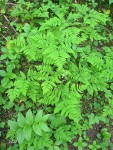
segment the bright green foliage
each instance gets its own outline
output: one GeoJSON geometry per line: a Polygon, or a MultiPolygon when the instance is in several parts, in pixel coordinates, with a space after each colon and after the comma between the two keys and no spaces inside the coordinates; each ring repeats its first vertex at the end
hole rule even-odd
{"type": "MultiPolygon", "coordinates": [[[[8,122],[9,128],[10,126],[10,131],[8,132],[7,137],[9,137],[13,135],[15,136],[17,140],[20,145],[20,147],[26,146],[30,147],[29,146],[33,144],[35,144],[35,140],[40,137],[41,136],[45,136],[46,134],[46,133],[50,132],[50,129],[47,124],[47,121],[50,116],[50,114],[44,115],[43,114],[42,110],[39,110],[35,116],[34,115],[31,110],[27,110],[25,118],[21,113],[18,114],[17,121],[13,121],[9,120],[8,122]],[[29,144],[27,145],[27,141],[30,141],[30,145],[29,144]],[[35,137],[37,138],[35,139],[34,137],[35,137]],[[33,140],[34,139],[34,142],[33,140]]],[[[40,140],[39,142],[41,142],[40,140]]],[[[43,138],[42,139],[43,141],[43,138]]]]}
{"type": "Polygon", "coordinates": [[[96,143],[96,141],[93,141],[92,145],[89,145],[90,150],[99,150],[97,149],[101,148],[99,144],[96,143]]]}
{"type": "Polygon", "coordinates": [[[112,4],[113,2],[113,0],[109,0],[109,4],[112,4]]]}
{"type": "Polygon", "coordinates": [[[101,134],[104,139],[105,140],[110,139],[111,135],[110,134],[107,130],[106,128],[103,128],[101,132],[101,134]]]}
{"type": "MultiPolygon", "coordinates": [[[[82,85],[80,88],[83,92],[86,88],[91,95],[101,89],[101,91],[105,91],[107,87],[106,86],[106,82],[112,78],[112,75],[106,79],[106,76],[103,76],[103,71],[108,69],[106,65],[107,65],[101,53],[96,51],[96,47],[92,46],[92,49],[89,43],[95,41],[93,40],[102,41],[107,39],[101,35],[98,26],[100,22],[104,25],[107,20],[107,16],[99,13],[94,10],[90,10],[87,6],[83,5],[73,5],[73,9],[77,10],[73,13],[71,11],[65,19],[64,14],[60,14],[56,12],[55,16],[44,22],[43,21],[41,25],[38,29],[36,28],[28,32],[20,34],[15,40],[11,41],[12,48],[8,50],[17,53],[22,57],[24,54],[29,63],[38,62],[39,64],[34,65],[37,71],[33,70],[33,66],[27,73],[26,75],[22,72],[20,72],[20,77],[18,76],[14,82],[12,88],[7,90],[8,95],[11,101],[13,101],[17,98],[21,98],[21,96],[28,97],[35,101],[45,104],[55,104],[55,114],[61,111],[61,115],[69,116],[69,118],[74,120],[78,122],[80,118],[80,99],[83,94],[79,94],[77,90],[78,85],[79,81],[82,85]],[[33,78],[27,76],[29,75],[31,70],[34,74],[33,78]],[[102,81],[98,81],[98,77],[102,77],[102,81]],[[83,18],[82,24],[78,19],[83,18]],[[81,46],[86,43],[87,41],[87,46],[81,46]],[[39,93],[43,93],[40,97],[36,96],[41,94],[39,93]],[[82,9],[81,13],[75,13],[78,12],[82,9]],[[86,14],[88,11],[90,15],[86,14]],[[103,63],[105,67],[103,70],[103,63]],[[33,82],[34,80],[39,83],[33,82]],[[90,69],[88,66],[90,63],[90,69]],[[82,18],[85,13],[86,15],[82,18]],[[73,71],[76,70],[76,73],[73,71]],[[92,20],[89,19],[92,18],[92,20]]],[[[66,7],[64,11],[68,11],[66,7]]]]}
{"type": "Polygon", "coordinates": [[[99,0],[101,1],[95,0],[86,0],[90,3],[92,3],[92,6],[101,5],[103,3],[107,5],[109,3],[110,6],[113,2],[113,0],[99,0]]]}
{"type": "MultiPolygon", "coordinates": [[[[99,12],[87,6],[74,3],[70,0],[61,0],[57,1],[43,0],[42,3],[39,1],[35,3],[22,0],[19,0],[15,8],[11,9],[11,13],[12,17],[20,17],[22,22],[20,26],[18,23],[12,22],[12,25],[16,27],[16,30],[20,32],[15,37],[7,41],[6,46],[2,48],[2,54],[0,57],[1,66],[0,68],[1,84],[0,93],[1,91],[0,99],[4,109],[11,109],[11,112],[16,112],[16,116],[12,113],[11,118],[8,122],[9,130],[7,134],[7,138],[14,142],[14,147],[12,146],[8,149],[33,150],[68,150],[69,144],[74,146],[80,150],[84,148],[99,149],[98,141],[92,141],[92,144],[85,143],[89,140],[87,130],[92,129],[94,125],[97,125],[101,122],[107,125],[113,117],[113,58],[112,33],[109,33],[108,27],[111,28],[110,23],[110,18],[105,14],[99,12]]],[[[109,130],[105,127],[102,131],[99,127],[100,133],[100,139],[103,143],[102,137],[105,140],[110,138],[109,130]]],[[[107,144],[105,148],[109,148],[107,144]]]]}
{"type": "Polygon", "coordinates": [[[113,100],[111,99],[109,99],[108,104],[107,106],[106,104],[103,110],[103,114],[102,114],[104,117],[108,115],[109,116],[113,117],[112,114],[113,116],[113,100]]]}
{"type": "Polygon", "coordinates": [[[78,139],[78,142],[75,142],[73,145],[79,148],[77,149],[80,150],[81,150],[88,145],[86,143],[85,141],[84,143],[81,137],[78,139]]]}
{"type": "Polygon", "coordinates": [[[0,8],[2,8],[0,11],[3,15],[4,14],[6,10],[6,5],[8,1],[9,0],[1,0],[0,3],[0,8]]]}

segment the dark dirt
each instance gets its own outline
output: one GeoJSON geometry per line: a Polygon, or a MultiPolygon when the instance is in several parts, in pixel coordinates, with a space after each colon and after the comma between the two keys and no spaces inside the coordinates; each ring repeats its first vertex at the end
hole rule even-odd
{"type": "Polygon", "coordinates": [[[94,124],[91,130],[90,128],[87,132],[87,136],[91,139],[90,143],[93,143],[91,142],[95,140],[96,138],[97,140],[97,133],[98,135],[101,131],[101,129],[105,126],[102,124],[94,124]]]}

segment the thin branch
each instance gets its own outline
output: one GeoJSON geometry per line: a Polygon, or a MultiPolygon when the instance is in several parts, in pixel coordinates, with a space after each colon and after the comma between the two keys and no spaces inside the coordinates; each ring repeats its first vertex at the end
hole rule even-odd
{"type": "Polygon", "coordinates": [[[1,34],[3,38],[7,41],[8,41],[4,35],[2,34],[1,34]]]}
{"type": "Polygon", "coordinates": [[[7,16],[3,15],[6,20],[6,21],[10,23],[9,18],[8,20],[7,16]]]}
{"type": "Polygon", "coordinates": [[[16,33],[16,31],[14,27],[12,26],[11,26],[15,33],[16,33]]]}
{"type": "Polygon", "coordinates": [[[13,22],[19,21],[18,20],[18,18],[16,18],[13,22]]]}
{"type": "MultiPolygon", "coordinates": [[[[10,22],[8,18],[6,18],[8,17],[4,15],[5,20],[10,24],[10,22]]],[[[14,27],[12,25],[11,27],[14,31],[16,34],[16,31],[14,27]]]]}
{"type": "Polygon", "coordinates": [[[11,3],[7,3],[7,5],[15,5],[17,4],[11,3]]]}

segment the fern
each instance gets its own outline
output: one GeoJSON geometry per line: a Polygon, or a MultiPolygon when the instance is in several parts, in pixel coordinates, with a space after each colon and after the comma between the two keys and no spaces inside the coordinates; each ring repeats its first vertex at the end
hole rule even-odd
{"type": "Polygon", "coordinates": [[[48,148],[49,149],[53,147],[51,146],[53,143],[53,142],[50,138],[51,134],[46,133],[41,137],[43,138],[36,137],[34,140],[34,144],[33,142],[35,150],[37,148],[41,150],[45,149],[43,148],[48,148]]]}
{"type": "Polygon", "coordinates": [[[113,60],[112,33],[109,34],[109,29],[105,29],[107,24],[111,29],[110,20],[108,16],[97,11],[87,6],[73,3],[72,0],[60,0],[58,1],[44,0],[36,2],[36,7],[33,2],[26,2],[18,1],[15,7],[16,10],[11,9],[12,15],[15,16],[20,16],[22,23],[20,26],[17,22],[13,23],[19,32],[12,40],[8,40],[5,47],[2,50],[3,55],[0,57],[0,61],[2,61],[1,66],[5,64],[4,70],[0,70],[2,80],[1,81],[2,88],[1,89],[1,97],[6,97],[8,103],[3,106],[5,108],[10,108],[14,106],[11,112],[14,111],[18,112],[18,115],[11,115],[12,119],[8,121],[9,131],[7,136],[12,142],[17,143],[16,148],[12,147],[9,149],[32,150],[49,150],[69,149],[68,144],[81,145],[77,147],[79,149],[86,145],[82,138],[87,139],[86,131],[93,125],[98,124],[102,121],[108,124],[108,117],[113,119],[113,102],[112,98],[113,86],[112,84],[113,80],[113,60]],[[96,117],[92,114],[96,113],[96,117]],[[74,141],[78,139],[78,142],[74,141]]]}
{"type": "Polygon", "coordinates": [[[108,105],[105,105],[103,110],[102,117],[106,118],[104,117],[109,116],[112,118],[113,118],[113,100],[111,99],[109,99],[108,103],[109,101],[108,105]]]}
{"type": "Polygon", "coordinates": [[[39,99],[40,99],[41,90],[40,87],[39,83],[35,82],[36,81],[31,81],[30,84],[28,91],[28,97],[34,101],[35,102],[39,99]]]}
{"type": "MultiPolygon", "coordinates": [[[[81,115],[80,110],[80,100],[81,96],[76,90],[74,86],[73,87],[72,85],[73,89],[72,91],[68,91],[66,85],[64,86],[66,87],[62,87],[61,100],[60,99],[58,103],[56,103],[56,107],[55,108],[54,113],[59,113],[57,112],[61,111],[61,115],[68,116],[69,116],[69,118],[74,120],[75,122],[79,122],[78,121],[80,118],[80,113],[81,115]]],[[[68,84],[67,85],[68,87],[68,84]]]]}
{"type": "Polygon", "coordinates": [[[14,88],[16,89],[11,89],[7,90],[6,94],[7,93],[8,94],[10,101],[14,101],[17,97],[18,99],[18,97],[20,93],[18,90],[19,89],[14,88]]]}
{"type": "MultiPolygon", "coordinates": [[[[35,28],[28,32],[22,34],[16,39],[12,41],[14,47],[20,50],[17,52],[25,56],[30,63],[39,63],[35,65],[37,71],[32,71],[33,77],[30,72],[33,68],[30,69],[25,77],[18,77],[14,83],[14,87],[8,90],[7,92],[11,100],[13,100],[17,97],[21,97],[22,95],[31,99],[36,102],[42,103],[48,105],[55,105],[55,113],[60,113],[65,116],[70,118],[77,122],[79,121],[81,109],[80,100],[82,96],[83,91],[86,90],[92,95],[99,90],[104,92],[106,89],[106,83],[101,82],[99,83],[98,77],[102,76],[102,80],[107,80],[103,76],[103,64],[105,64],[105,61],[103,57],[100,52],[96,52],[95,47],[90,47],[90,42],[95,40],[99,41],[100,40],[102,41],[106,39],[99,33],[98,24],[104,25],[107,20],[107,16],[90,9],[86,6],[82,5],[72,5],[72,11],[65,18],[63,13],[59,14],[60,13],[54,11],[54,5],[50,4],[55,15],[40,24],[39,28],[35,28]],[[70,87],[72,83],[75,83],[75,88],[71,91],[70,87]],[[18,94],[12,95],[12,90],[17,91],[18,94]],[[75,13],[76,11],[80,11],[80,13],[75,13]],[[88,11],[90,15],[86,15],[88,11]],[[86,45],[86,41],[88,46],[81,46],[86,45]],[[78,20],[82,19],[81,22],[78,20]],[[73,9],[75,11],[73,14],[73,9]],[[81,84],[79,87],[79,82],[81,84]],[[81,95],[78,93],[80,91],[81,95]],[[89,19],[92,18],[92,20],[89,19]]],[[[109,63],[106,58],[106,63],[104,70],[107,69],[107,65],[112,66],[112,59],[109,63]]],[[[68,8],[64,8],[64,12],[67,12],[68,8]]],[[[60,12],[62,8],[58,8],[60,12]]],[[[112,79],[111,74],[109,79],[112,79]]]]}
{"type": "Polygon", "coordinates": [[[24,73],[21,72],[21,76],[23,77],[16,78],[18,79],[14,82],[13,86],[15,86],[11,89],[8,89],[6,93],[8,93],[10,100],[12,101],[16,98],[17,98],[22,94],[24,96],[28,95],[27,94],[27,91],[29,87],[30,82],[25,79],[26,78],[24,74],[24,73]]]}
{"type": "Polygon", "coordinates": [[[29,86],[29,81],[21,79],[18,79],[18,80],[14,82],[15,89],[16,88],[20,91],[21,95],[22,93],[25,97],[29,86]]]}
{"type": "MultiPolygon", "coordinates": [[[[34,11],[33,16],[37,15],[37,13],[41,14],[42,19],[45,15],[46,20],[40,19],[40,23],[35,27],[31,26],[27,32],[25,25],[23,28],[25,31],[15,38],[17,39],[11,40],[11,44],[10,48],[12,55],[16,55],[15,56],[14,60],[18,59],[18,61],[21,65],[18,70],[12,84],[6,89],[9,99],[12,101],[23,98],[23,97],[29,101],[29,99],[41,106],[51,106],[54,110],[54,114],[59,114],[73,120],[77,123],[81,120],[81,103],[85,92],[91,95],[97,94],[99,92],[104,92],[109,89],[108,82],[112,82],[113,77],[112,70],[113,63],[112,56],[113,55],[112,50],[102,46],[102,51],[97,50],[100,43],[107,42],[106,38],[108,34],[105,30],[102,35],[103,27],[109,19],[108,19],[107,15],[102,14],[84,5],[75,4],[71,4],[71,8],[65,3],[65,7],[60,5],[54,4],[51,1],[48,6],[42,5],[40,9],[34,11]],[[23,70],[22,68],[23,64],[28,66],[23,70]],[[48,13],[52,11],[51,16],[48,16],[48,13]],[[44,9],[44,15],[40,12],[44,9]],[[23,60],[23,62],[19,60],[23,60]]],[[[12,79],[8,78],[10,79],[12,83],[12,79]]]]}
{"type": "Polygon", "coordinates": [[[71,127],[67,125],[68,126],[62,126],[58,128],[55,132],[55,136],[56,140],[61,142],[62,143],[65,141],[71,142],[72,137],[70,136],[72,136],[70,130],[71,127]]]}

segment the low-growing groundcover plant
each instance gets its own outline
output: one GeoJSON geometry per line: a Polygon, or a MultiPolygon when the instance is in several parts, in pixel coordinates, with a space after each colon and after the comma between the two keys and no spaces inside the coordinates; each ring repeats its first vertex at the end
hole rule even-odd
{"type": "Polygon", "coordinates": [[[112,149],[113,147],[112,143],[113,137],[112,129],[113,111],[113,48],[112,44],[113,36],[112,32],[111,19],[105,14],[100,13],[86,5],[82,5],[74,3],[70,0],[56,1],[44,0],[41,2],[36,2],[37,9],[32,2],[19,1],[13,9],[11,9],[11,15],[13,16],[22,18],[21,28],[18,31],[18,23],[15,23],[18,32],[15,38],[8,39],[5,46],[1,48],[2,54],[0,57],[1,65],[0,75],[1,77],[1,82],[0,93],[2,110],[8,111],[10,115],[6,121],[1,123],[1,128],[8,128],[6,139],[11,143],[6,145],[2,144],[2,149],[15,150],[65,150],[72,149],[71,146],[75,149],[81,150],[88,149],[112,149]],[[32,7],[33,16],[28,14],[31,9],[32,7]]]}

